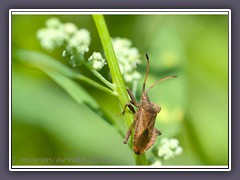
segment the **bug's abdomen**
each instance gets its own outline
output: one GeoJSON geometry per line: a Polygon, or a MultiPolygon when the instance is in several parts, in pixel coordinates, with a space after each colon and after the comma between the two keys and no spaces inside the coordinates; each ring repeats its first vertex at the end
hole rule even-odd
{"type": "MultiPolygon", "coordinates": [[[[154,132],[154,128],[155,120],[157,115],[157,111],[153,113],[143,108],[139,108],[135,115],[135,120],[136,124],[134,133],[133,144],[133,149],[136,154],[141,154],[146,151],[146,147],[147,148],[152,137],[154,132]]],[[[155,110],[158,111],[158,110],[159,109],[155,110]]]]}
{"type": "Polygon", "coordinates": [[[144,152],[151,138],[151,136],[149,136],[149,134],[148,130],[145,130],[140,136],[136,142],[134,144],[133,149],[135,153],[136,154],[140,155],[141,154],[144,152]]]}

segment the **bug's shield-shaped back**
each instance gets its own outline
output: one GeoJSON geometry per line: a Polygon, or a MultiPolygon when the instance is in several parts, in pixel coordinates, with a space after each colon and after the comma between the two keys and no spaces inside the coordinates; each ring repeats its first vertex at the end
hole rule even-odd
{"type": "Polygon", "coordinates": [[[160,112],[160,108],[159,106],[148,101],[143,103],[144,105],[140,107],[136,113],[135,120],[136,123],[135,128],[134,136],[133,141],[133,148],[135,153],[140,155],[141,154],[145,152],[153,145],[156,140],[157,137],[160,133],[154,126],[157,114],[160,112]]]}

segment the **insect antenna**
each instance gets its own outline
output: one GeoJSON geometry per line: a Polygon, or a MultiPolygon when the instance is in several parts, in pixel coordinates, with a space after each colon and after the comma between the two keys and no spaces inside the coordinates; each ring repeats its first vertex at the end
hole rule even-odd
{"type": "Polygon", "coordinates": [[[147,67],[146,71],[146,75],[144,81],[142,89],[142,92],[146,91],[145,90],[146,82],[148,75],[150,65],[149,60],[148,54],[146,53],[147,67]]]}
{"type": "Polygon", "coordinates": [[[146,91],[146,93],[152,89],[153,87],[159,83],[171,78],[175,78],[178,76],[175,75],[171,75],[173,76],[168,76],[163,78],[159,80],[149,87],[146,91]]]}

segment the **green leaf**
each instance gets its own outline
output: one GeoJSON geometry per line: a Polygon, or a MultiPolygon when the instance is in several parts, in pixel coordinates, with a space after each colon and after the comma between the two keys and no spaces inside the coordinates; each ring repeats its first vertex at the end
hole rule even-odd
{"type": "MultiPolygon", "coordinates": [[[[67,158],[81,157],[83,159],[80,162],[70,163],[68,161],[63,164],[103,165],[101,164],[111,165],[134,164],[134,160],[128,146],[124,145],[122,142],[122,138],[115,128],[89,108],[83,104],[78,104],[66,95],[66,93],[60,89],[51,81],[37,74],[27,72],[19,66],[13,64],[12,79],[12,120],[13,126],[20,128],[19,124],[25,127],[33,128],[37,131],[42,131],[49,136],[45,140],[46,144],[40,148],[43,140],[44,136],[39,136],[38,141],[36,141],[33,135],[38,132],[31,134],[30,129],[25,132],[19,131],[14,131],[12,139],[15,139],[13,146],[14,152],[13,156],[17,157],[18,159],[22,157],[33,157],[38,158],[47,156],[54,158],[58,157],[67,158]],[[27,151],[27,148],[32,144],[32,152],[27,151]],[[56,148],[52,149],[55,144],[57,144],[56,148]],[[23,152],[20,155],[16,152],[23,152]],[[25,138],[27,133],[29,138],[25,138]],[[23,140],[19,142],[15,140],[23,140]]],[[[57,74],[52,75],[58,80],[64,80],[57,74]]],[[[54,162],[53,164],[62,164],[54,162]]]]}
{"type": "Polygon", "coordinates": [[[41,53],[32,51],[24,50],[15,50],[13,54],[13,58],[21,62],[29,65],[44,71],[44,72],[52,70],[53,71],[55,71],[63,75],[73,79],[77,79],[89,84],[94,87],[106,92],[107,93],[111,95],[115,96],[115,93],[109,89],[83,75],[78,72],[77,72],[58,61],[51,57],[41,53]]]}
{"type": "Polygon", "coordinates": [[[97,109],[99,108],[98,104],[95,101],[85,90],[81,88],[81,86],[72,80],[54,71],[48,70],[44,70],[47,75],[52,79],[60,86],[75,100],[79,103],[90,104],[92,108],[97,109]]]}

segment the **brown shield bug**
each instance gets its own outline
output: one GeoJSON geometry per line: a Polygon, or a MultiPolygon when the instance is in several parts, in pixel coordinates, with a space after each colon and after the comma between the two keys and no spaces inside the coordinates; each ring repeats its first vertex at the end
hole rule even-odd
{"type": "Polygon", "coordinates": [[[124,144],[126,144],[130,136],[133,127],[134,127],[133,144],[133,149],[135,153],[135,154],[140,155],[144,153],[154,144],[156,140],[158,135],[161,135],[161,132],[154,127],[157,115],[160,112],[161,108],[160,106],[154,103],[150,102],[149,98],[147,94],[155,85],[170,78],[176,77],[178,77],[174,75],[165,77],[159,80],[152,85],[146,90],[145,91],[145,87],[148,75],[150,65],[148,56],[146,53],[147,65],[146,74],[143,85],[142,89],[142,93],[140,102],[138,104],[130,89],[126,89],[130,97],[130,102],[125,105],[123,111],[121,115],[125,113],[126,107],[128,107],[134,114],[135,115],[134,120],[129,128],[129,129],[126,134],[126,136],[124,140],[124,144]],[[133,106],[133,105],[138,108],[136,112],[133,106]]]}

